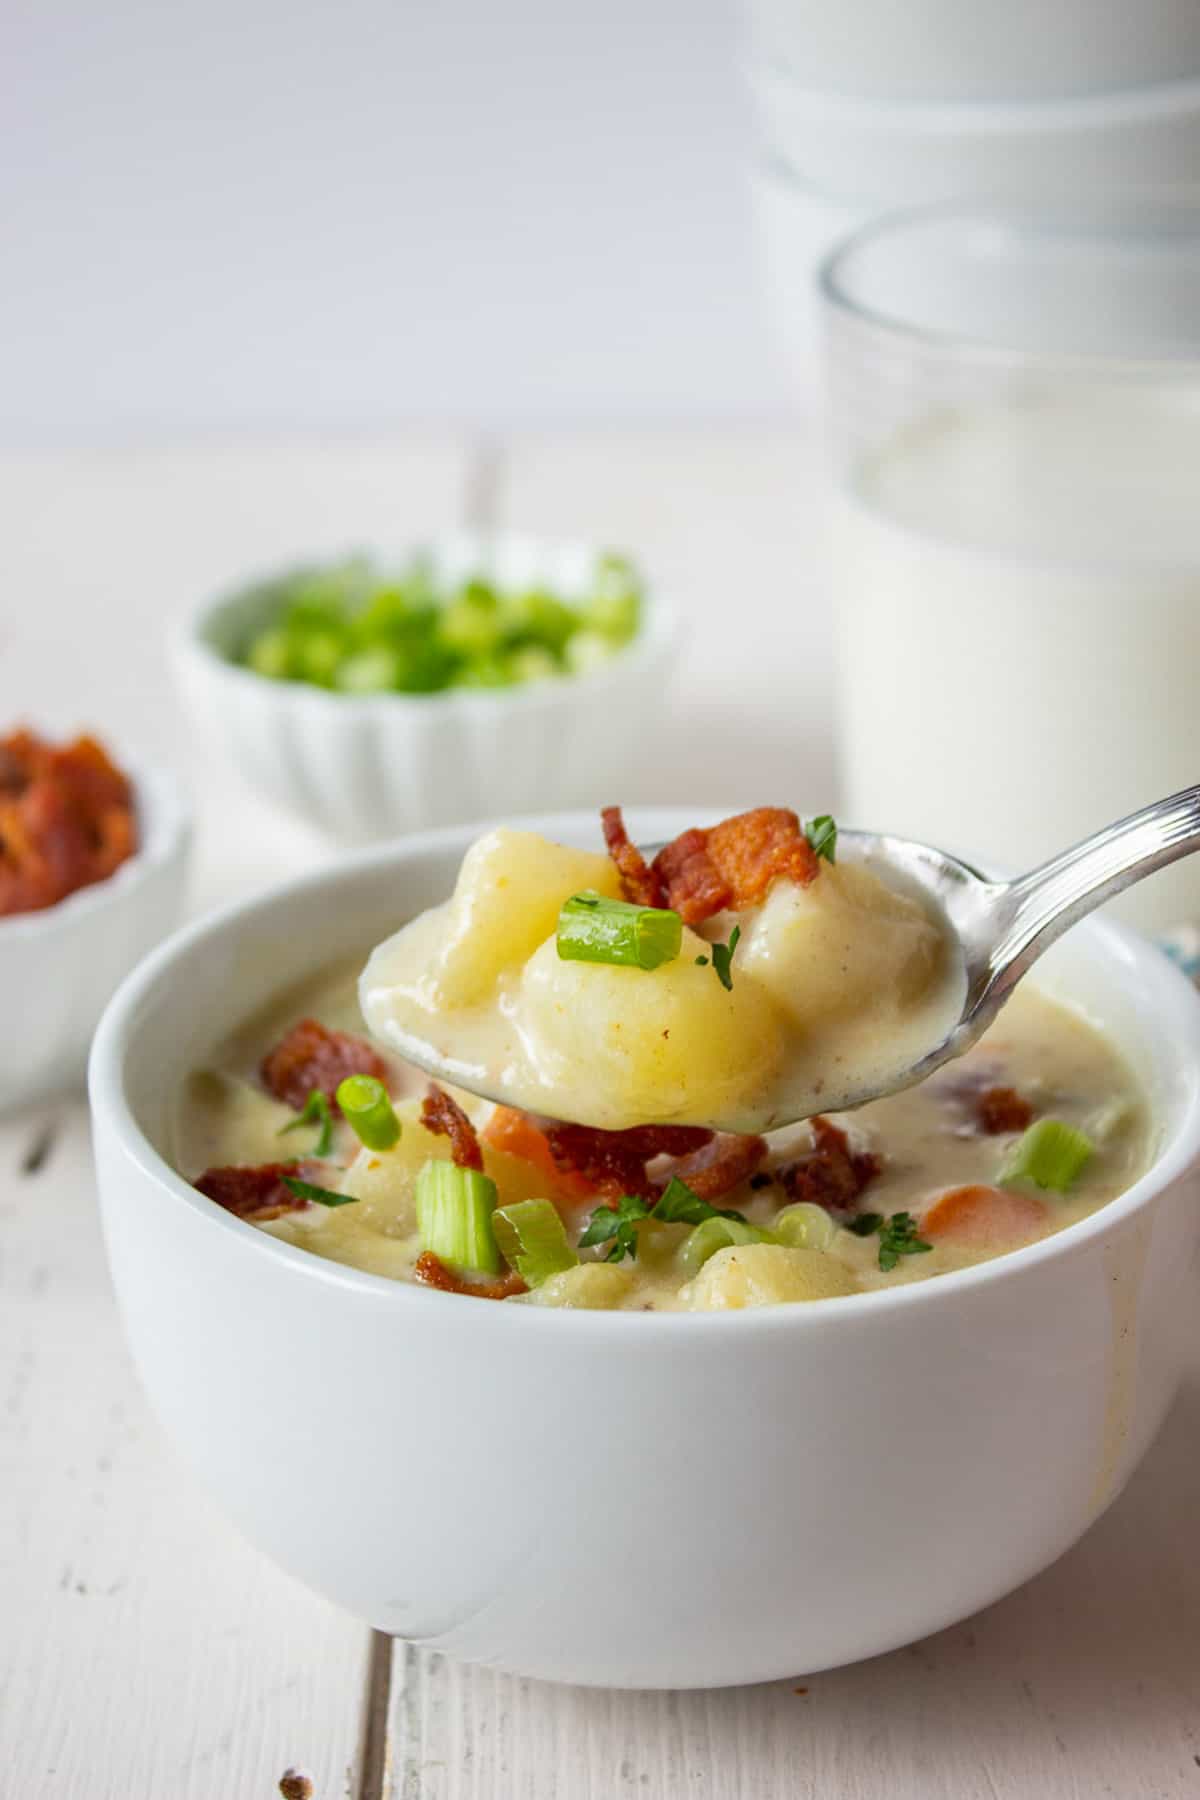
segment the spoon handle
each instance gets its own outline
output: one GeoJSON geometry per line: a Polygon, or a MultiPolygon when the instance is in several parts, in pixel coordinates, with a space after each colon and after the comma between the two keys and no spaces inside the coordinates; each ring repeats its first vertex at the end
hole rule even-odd
{"type": "Polygon", "coordinates": [[[1077,921],[1143,877],[1200,848],[1200,786],[1194,786],[1148,806],[1098,832],[1001,889],[1000,924],[991,959],[993,992],[1004,995],[1042,952],[1077,921]]]}

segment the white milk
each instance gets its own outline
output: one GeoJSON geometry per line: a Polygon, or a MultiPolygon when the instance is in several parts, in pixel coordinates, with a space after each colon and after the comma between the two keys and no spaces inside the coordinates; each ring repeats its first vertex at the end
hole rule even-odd
{"type": "MultiPolygon", "coordinates": [[[[860,468],[854,492],[840,508],[836,562],[841,642],[842,808],[848,823],[894,831],[1022,870],[1136,807],[1200,780],[1200,410],[1195,399],[1114,385],[1073,403],[1025,401],[1008,408],[943,416],[910,431],[860,468]]],[[[1200,914],[1199,856],[1148,880],[1115,905],[1148,929],[1200,914]]]]}

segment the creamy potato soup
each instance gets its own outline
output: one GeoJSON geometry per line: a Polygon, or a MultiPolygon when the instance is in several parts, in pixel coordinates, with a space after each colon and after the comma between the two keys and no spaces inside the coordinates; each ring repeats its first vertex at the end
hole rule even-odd
{"type": "Polygon", "coordinates": [[[749,905],[745,857],[732,884],[693,868],[715,909],[694,928],[630,915],[668,912],[686,889],[651,890],[644,908],[615,833],[614,862],[496,832],[469,854],[454,899],[362,960],[318,974],[239,1029],[178,1096],[174,1149],[178,1169],[212,1200],[264,1231],[313,1253],[373,1273],[512,1304],[656,1311],[719,1310],[832,1297],[920,1280],[988,1259],[1062,1229],[1119,1195],[1145,1169],[1150,1153],[1149,1115],[1132,1075],[1113,1046],[1085,1018],[1026,983],[979,1045],[923,1084],[845,1113],[824,1112],[781,1131],[729,1133],[691,1122],[716,1095],[738,1091],[754,1115],[754,1081],[768,1081],[772,1045],[789,1043],[784,1004],[804,1010],[806,982],[838,1006],[837,974],[873,989],[858,1018],[865,1034],[897,1032],[906,1007],[924,1008],[942,980],[936,929],[919,913],[863,889],[823,853],[815,876],[803,852],[770,880],[749,905]],[[490,994],[515,1034],[558,1029],[564,1086],[539,1091],[541,1109],[501,1105],[435,1086],[402,1059],[386,1021],[410,1003],[436,1019],[430,992],[483,1017],[490,994]],[[702,1072],[691,1088],[686,1054],[667,1063],[635,1047],[628,1055],[654,1097],[638,1117],[633,1085],[609,1126],[585,1119],[587,1049],[627,1019],[636,1038],[643,1005],[634,986],[680,964],[705,986],[695,1015],[679,987],[660,1004],[655,1022],[693,1045],[702,1072]],[[578,978],[559,998],[571,1020],[555,1028],[519,1018],[522,989],[555,988],[554,956],[578,978]],[[758,958],[789,963],[787,988],[751,987],[758,958]],[[581,895],[619,903],[597,921],[590,903],[569,913],[565,902],[581,895]],[[705,1094],[663,1120],[663,1093],[705,1094]],[[557,957],[562,932],[579,932],[586,955],[557,957]],[[709,990],[720,999],[751,995],[739,1008],[704,1009],[709,990]],[[827,904],[803,921],[824,882],[827,904]],[[627,962],[587,960],[615,947],[627,962]],[[731,916],[745,933],[725,957],[732,933],[731,916]],[[594,1015],[589,973],[599,974],[594,1015]]]}

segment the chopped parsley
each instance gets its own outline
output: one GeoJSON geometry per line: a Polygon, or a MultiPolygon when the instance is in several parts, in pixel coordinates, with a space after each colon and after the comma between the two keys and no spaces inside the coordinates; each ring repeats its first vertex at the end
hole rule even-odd
{"type": "Polygon", "coordinates": [[[826,859],[832,865],[836,863],[837,825],[832,815],[817,815],[805,827],[805,835],[812,849],[817,857],[826,859]]]}
{"type": "Polygon", "coordinates": [[[654,1204],[640,1196],[623,1195],[615,1207],[600,1206],[593,1211],[579,1240],[580,1249],[606,1243],[611,1245],[604,1260],[619,1263],[627,1256],[637,1259],[637,1226],[646,1220],[695,1225],[712,1218],[733,1219],[745,1225],[744,1216],[736,1210],[715,1208],[675,1176],[654,1204]]]}
{"type": "Polygon", "coordinates": [[[356,1202],[359,1196],[337,1192],[308,1182],[297,1177],[282,1176],[283,1185],[299,1198],[329,1207],[337,1207],[356,1202]]]}
{"type": "Polygon", "coordinates": [[[734,925],[727,945],[714,943],[712,947],[712,962],[719,980],[727,991],[732,991],[732,961],[734,952],[741,935],[740,926],[734,925]]]}
{"type": "Polygon", "coordinates": [[[900,1211],[888,1217],[877,1213],[861,1213],[847,1222],[847,1229],[859,1236],[866,1237],[879,1232],[878,1267],[887,1273],[896,1267],[901,1256],[928,1252],[934,1247],[919,1237],[916,1223],[908,1211],[900,1211]]]}
{"type": "Polygon", "coordinates": [[[309,1094],[303,1109],[290,1123],[282,1128],[279,1135],[285,1135],[301,1127],[319,1123],[320,1129],[311,1153],[320,1158],[325,1157],[332,1148],[333,1120],[329,1099],[323,1091],[314,1088],[309,1094]]]}

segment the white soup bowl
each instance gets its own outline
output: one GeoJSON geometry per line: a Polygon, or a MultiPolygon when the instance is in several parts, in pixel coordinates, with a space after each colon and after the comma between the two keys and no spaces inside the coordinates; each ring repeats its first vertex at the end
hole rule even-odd
{"type": "MultiPolygon", "coordinates": [[[[1121,1489],[1161,1424],[1181,1376],[1200,1217],[1200,998],[1159,951],[1123,928],[1095,919],[1076,929],[1045,962],[1042,985],[1080,1006],[1120,1044],[1152,1100],[1155,1144],[1151,1169],[1123,1196],[1063,1233],[976,1268],[883,1292],[730,1314],[571,1312],[470,1300],[340,1267],[243,1224],[190,1187],[171,1167],[171,1112],[186,1074],[209,1059],[229,1028],[320,965],[363,948],[447,893],[473,829],[456,829],[369,851],[190,927],[153,955],[113,999],[96,1039],[90,1078],[103,1215],[115,1285],[140,1375],[167,1430],[243,1532],[294,1575],[382,1630],[461,1657],[536,1677],[623,1687],[711,1686],[767,1680],[871,1656],[941,1628],[1002,1596],[1065,1552],[1121,1489]]],[[[665,840],[696,817],[653,809],[630,815],[634,839],[665,840]]],[[[596,846],[595,819],[568,814],[526,821],[556,838],[596,846]]]]}

